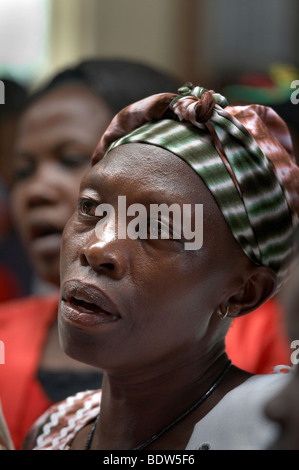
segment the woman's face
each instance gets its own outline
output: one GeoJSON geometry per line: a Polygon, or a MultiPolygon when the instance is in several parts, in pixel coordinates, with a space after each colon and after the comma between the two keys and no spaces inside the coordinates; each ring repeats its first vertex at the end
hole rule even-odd
{"type": "MultiPolygon", "coordinates": [[[[59,317],[61,344],[67,354],[83,362],[87,362],[107,370],[126,366],[127,373],[132,368],[158,367],[162,363],[174,360],[177,366],[202,353],[202,348],[210,347],[216,336],[214,329],[215,311],[234,287],[242,268],[245,257],[234,240],[211,194],[193,170],[183,161],[166,150],[143,144],[126,144],[115,149],[88,171],[81,184],[78,208],[68,223],[63,235],[61,265],[61,300],[59,317]],[[178,205],[182,212],[184,204],[191,208],[193,229],[195,225],[195,204],[203,204],[203,246],[197,250],[185,250],[184,239],[135,238],[131,234],[122,238],[117,234],[124,229],[124,210],[120,204],[120,196],[125,196],[126,208],[132,209],[131,204],[140,204],[146,208],[148,215],[153,204],[178,205]],[[98,206],[106,210],[103,225],[96,209],[98,206]]],[[[132,215],[126,219],[127,227],[135,219],[132,215]]]]}
{"type": "Polygon", "coordinates": [[[31,106],[22,117],[19,128],[13,164],[14,182],[12,190],[12,209],[15,223],[33,264],[39,275],[49,282],[59,285],[59,264],[61,239],[63,228],[75,209],[81,178],[89,166],[91,156],[100,137],[109,123],[111,115],[107,107],[86,88],[76,85],[66,85],[47,93],[31,106]]]}

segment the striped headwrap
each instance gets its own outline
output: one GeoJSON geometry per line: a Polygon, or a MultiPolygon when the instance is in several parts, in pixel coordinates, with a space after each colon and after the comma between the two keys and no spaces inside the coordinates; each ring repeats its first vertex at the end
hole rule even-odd
{"type": "Polygon", "coordinates": [[[247,256],[256,264],[272,268],[277,276],[278,289],[286,276],[293,254],[293,233],[298,221],[299,207],[299,170],[294,161],[291,141],[286,125],[271,108],[256,105],[229,107],[225,98],[212,90],[188,84],[178,90],[178,94],[164,93],[151,96],[133,104],[122,110],[112,121],[102,138],[92,158],[93,165],[113,148],[128,143],[146,143],[161,147],[173,153],[188,163],[202,179],[214,197],[233,235],[247,256]]]}

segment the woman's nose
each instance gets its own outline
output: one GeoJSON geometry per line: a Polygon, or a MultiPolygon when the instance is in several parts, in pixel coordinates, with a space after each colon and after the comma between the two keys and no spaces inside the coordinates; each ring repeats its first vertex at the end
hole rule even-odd
{"type": "Polygon", "coordinates": [[[26,203],[28,208],[32,209],[36,207],[52,205],[56,204],[57,201],[56,192],[51,189],[53,188],[46,187],[40,184],[41,183],[37,183],[31,185],[28,192],[23,195],[26,197],[26,203]]]}
{"type": "Polygon", "coordinates": [[[127,273],[129,266],[129,254],[127,244],[127,240],[114,237],[99,239],[94,232],[87,244],[82,247],[80,251],[80,261],[83,266],[90,266],[96,273],[104,273],[114,279],[119,281],[127,273]]]}
{"type": "Polygon", "coordinates": [[[47,168],[39,168],[29,181],[26,187],[23,192],[27,207],[32,208],[48,205],[54,205],[60,200],[61,196],[59,188],[58,178],[51,171],[47,171],[47,168]]]}

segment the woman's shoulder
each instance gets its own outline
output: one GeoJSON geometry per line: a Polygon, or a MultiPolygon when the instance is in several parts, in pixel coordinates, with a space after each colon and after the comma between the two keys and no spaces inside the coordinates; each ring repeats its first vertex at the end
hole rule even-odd
{"type": "Polygon", "coordinates": [[[277,424],[269,420],[266,416],[264,411],[267,402],[286,384],[289,379],[289,374],[281,373],[282,372],[264,375],[256,375],[251,377],[237,387],[228,392],[218,404],[201,420],[196,424],[187,447],[189,449],[242,450],[260,450],[269,448],[270,444],[274,440],[278,430],[277,424]]]}
{"type": "Polygon", "coordinates": [[[264,395],[267,400],[270,394],[276,393],[289,379],[291,368],[290,366],[285,366],[281,365],[274,368],[272,373],[266,374],[257,375],[253,375],[247,380],[237,387],[230,392],[231,394],[243,396],[251,392],[255,392],[253,396],[253,400],[257,400],[258,397],[262,398],[264,395]]]}
{"type": "Polygon", "coordinates": [[[51,406],[35,423],[27,435],[22,448],[24,450],[62,450],[68,447],[76,434],[79,430],[95,418],[98,414],[100,409],[101,395],[101,390],[91,391],[87,391],[79,392],[56,404],[51,406]]]}

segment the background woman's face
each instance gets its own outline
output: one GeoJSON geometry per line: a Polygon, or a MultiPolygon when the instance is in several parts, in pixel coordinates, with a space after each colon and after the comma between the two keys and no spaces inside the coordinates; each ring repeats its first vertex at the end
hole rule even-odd
{"type": "Polygon", "coordinates": [[[166,150],[143,144],[127,144],[113,150],[86,174],[81,185],[78,208],[70,220],[64,232],[62,248],[61,279],[60,331],[63,348],[70,356],[103,368],[128,367],[159,366],[161,359],[187,361],[191,351],[201,355],[198,340],[202,346],[215,335],[211,323],[211,315],[227,292],[235,273],[239,273],[243,255],[233,238],[211,194],[193,170],[184,162],[166,150]],[[203,247],[196,251],[185,251],[183,240],[119,238],[109,222],[99,235],[94,229],[99,220],[94,210],[101,204],[110,204],[115,209],[116,221],[115,230],[119,222],[118,203],[120,195],[125,196],[127,207],[137,203],[149,208],[151,204],[178,204],[182,209],[184,204],[191,204],[193,211],[196,204],[203,204],[203,247]]]}
{"type": "Polygon", "coordinates": [[[21,237],[28,251],[29,257],[40,276],[52,283],[59,284],[59,263],[61,239],[63,228],[75,209],[80,182],[89,165],[91,156],[100,137],[112,117],[106,106],[86,88],[76,85],[65,85],[47,93],[31,106],[22,117],[17,138],[14,162],[14,182],[12,190],[12,208],[15,222],[21,237]]]}

